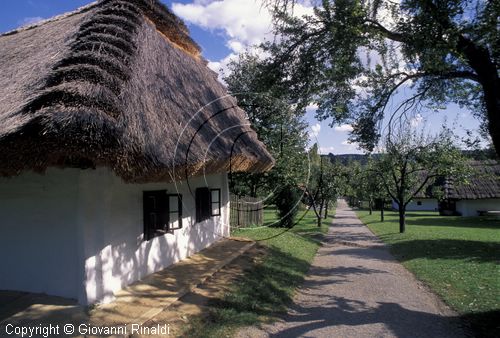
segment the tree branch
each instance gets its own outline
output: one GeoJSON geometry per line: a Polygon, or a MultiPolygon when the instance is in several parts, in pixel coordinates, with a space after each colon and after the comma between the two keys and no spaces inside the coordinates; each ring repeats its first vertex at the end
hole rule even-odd
{"type": "Polygon", "coordinates": [[[391,31],[386,28],[378,22],[374,20],[370,19],[365,19],[364,22],[369,24],[365,26],[372,29],[376,31],[385,37],[391,40],[399,42],[406,42],[406,38],[403,34],[396,32],[391,31]]]}

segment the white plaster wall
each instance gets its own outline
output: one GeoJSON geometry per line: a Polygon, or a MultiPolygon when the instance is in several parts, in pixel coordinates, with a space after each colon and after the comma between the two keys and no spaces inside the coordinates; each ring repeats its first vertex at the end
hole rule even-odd
{"type": "Polygon", "coordinates": [[[44,293],[77,299],[81,303],[107,302],[113,298],[113,292],[151,273],[162,269],[206,247],[225,236],[229,236],[229,197],[226,173],[189,180],[191,192],[186,182],[175,184],[126,184],[107,169],[88,170],[66,169],[50,169],[43,175],[28,172],[14,178],[0,178],[0,253],[3,258],[0,262],[0,290],[18,290],[44,293]],[[143,190],[161,190],[183,194],[183,228],[147,242],[143,240],[143,207],[142,202],[143,190]],[[194,193],[197,187],[207,186],[211,188],[221,188],[222,215],[200,223],[195,223],[194,193]]]}
{"type": "Polygon", "coordinates": [[[75,248],[77,239],[75,217],[76,212],[78,170],[69,170],[49,169],[45,175],[27,173],[11,178],[0,178],[0,254],[2,258],[0,262],[0,290],[20,290],[39,293],[44,293],[66,297],[75,298],[78,293],[78,288],[82,287],[81,275],[78,269],[78,254],[75,248]]]}
{"type": "MultiPolygon", "coordinates": [[[[438,203],[437,199],[413,199],[407,206],[406,210],[409,211],[437,211],[438,209],[438,203]],[[421,205],[418,205],[419,200],[421,203],[421,205]]],[[[398,205],[393,199],[392,203],[392,207],[394,210],[398,210],[398,205]]]]}
{"type": "Polygon", "coordinates": [[[191,179],[189,183],[192,193],[185,181],[175,184],[126,184],[107,169],[99,169],[94,171],[83,171],[80,177],[80,194],[78,218],[79,235],[82,240],[82,257],[85,263],[85,288],[78,297],[80,303],[109,302],[113,297],[113,293],[132,282],[164,268],[206,247],[225,236],[229,236],[229,215],[227,183],[226,174],[213,175],[202,178],[191,179]],[[154,238],[147,242],[143,240],[143,208],[142,199],[143,191],[165,189],[170,193],[180,193],[183,197],[183,228],[162,236],[154,238]],[[195,223],[195,202],[194,195],[196,188],[208,185],[211,188],[221,188],[222,209],[221,216],[214,217],[201,223],[195,223]]]}
{"type": "Polygon", "coordinates": [[[472,216],[478,216],[477,210],[488,211],[500,211],[500,199],[478,199],[476,200],[461,200],[456,202],[456,211],[467,217],[472,216]]]}
{"type": "Polygon", "coordinates": [[[437,199],[413,199],[407,206],[406,210],[409,211],[437,211],[438,209],[438,203],[437,199]],[[421,202],[421,205],[418,205],[418,202],[421,202]]]}

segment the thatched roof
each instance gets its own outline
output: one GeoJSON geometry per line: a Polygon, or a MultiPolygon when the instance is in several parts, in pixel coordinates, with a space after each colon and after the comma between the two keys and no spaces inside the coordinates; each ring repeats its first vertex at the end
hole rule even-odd
{"type": "Polygon", "coordinates": [[[42,171],[51,166],[88,168],[107,165],[126,181],[164,181],[188,175],[192,176],[223,171],[265,171],[273,165],[273,159],[248,124],[243,111],[237,107],[235,99],[226,95],[226,89],[216,80],[216,74],[207,68],[198,47],[190,38],[186,26],[157,0],[102,0],[75,11],[32,26],[0,35],[0,175],[11,176],[26,170],[42,171]]]}
{"type": "Polygon", "coordinates": [[[486,161],[475,161],[471,162],[472,170],[471,177],[468,178],[467,183],[458,183],[453,180],[453,178],[446,178],[444,184],[444,195],[446,199],[452,199],[456,200],[465,199],[475,199],[500,198],[500,163],[493,160],[488,160],[486,161]]]}

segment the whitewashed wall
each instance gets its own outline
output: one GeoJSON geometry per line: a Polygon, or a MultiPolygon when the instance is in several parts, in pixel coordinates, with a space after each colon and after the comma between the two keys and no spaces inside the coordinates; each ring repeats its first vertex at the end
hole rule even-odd
{"type": "Polygon", "coordinates": [[[478,216],[477,210],[486,211],[500,211],[500,199],[478,199],[476,200],[461,200],[456,202],[456,211],[467,217],[472,216],[478,216]]]}
{"type": "Polygon", "coordinates": [[[78,188],[76,184],[79,174],[78,170],[49,170],[46,176],[30,173],[26,173],[20,176],[12,178],[0,178],[0,257],[0,290],[19,290],[45,293],[75,298],[82,285],[78,259],[77,244],[77,226],[75,222],[75,216],[77,212],[77,200],[78,188]]]}
{"type": "Polygon", "coordinates": [[[0,179],[0,254],[8,259],[0,262],[0,289],[22,290],[76,298],[82,304],[111,301],[115,291],[151,273],[162,269],[208,246],[215,241],[229,234],[229,204],[226,174],[215,175],[190,180],[191,194],[186,182],[175,184],[126,184],[107,169],[87,170],[67,170],[49,169],[45,175],[27,173],[12,179],[0,179]],[[147,242],[143,241],[143,218],[142,191],[166,189],[170,192],[183,194],[183,229],[153,239],[147,242]],[[200,223],[195,224],[194,190],[207,184],[211,188],[222,188],[222,215],[200,223]]]}
{"type": "MultiPolygon", "coordinates": [[[[430,199],[413,199],[407,206],[406,210],[409,211],[437,211],[438,209],[438,203],[437,199],[432,199],[428,198],[430,199]],[[418,205],[418,202],[421,202],[421,205],[418,205]]],[[[394,201],[392,201],[392,205],[393,209],[398,209],[398,204],[394,201]]]]}

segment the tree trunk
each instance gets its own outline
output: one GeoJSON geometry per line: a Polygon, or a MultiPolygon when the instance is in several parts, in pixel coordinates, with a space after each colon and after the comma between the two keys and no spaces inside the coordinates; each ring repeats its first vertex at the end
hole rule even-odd
{"type": "Polygon", "coordinates": [[[328,211],[329,203],[327,202],[325,206],[325,213],[324,218],[326,219],[328,216],[328,211]]]}
{"type": "Polygon", "coordinates": [[[483,90],[488,124],[488,130],[493,142],[494,147],[498,156],[500,156],[500,81],[495,64],[493,63],[487,50],[477,45],[472,41],[465,37],[461,36],[458,41],[457,48],[466,56],[467,62],[476,72],[483,90]]]}
{"type": "Polygon", "coordinates": [[[382,208],[381,206],[380,212],[381,222],[384,222],[384,205],[382,202],[382,208]]]}
{"type": "Polygon", "coordinates": [[[317,211],[319,210],[317,208],[315,198],[311,199],[313,210],[316,216],[317,220],[317,226],[320,227],[321,227],[321,213],[317,211]]]}
{"type": "Polygon", "coordinates": [[[404,233],[405,231],[405,208],[403,205],[399,205],[399,223],[400,233],[404,233]]]}
{"type": "Polygon", "coordinates": [[[369,205],[369,215],[372,215],[372,201],[370,200],[368,201],[369,205]]]}
{"type": "Polygon", "coordinates": [[[320,203],[318,215],[320,216],[317,216],[321,219],[323,215],[324,201],[322,198],[320,203]]]}

